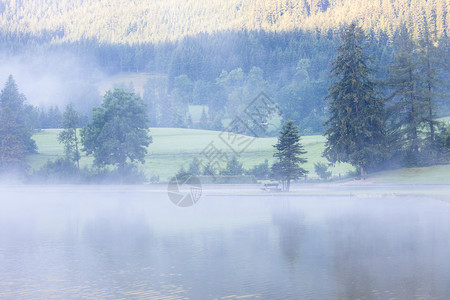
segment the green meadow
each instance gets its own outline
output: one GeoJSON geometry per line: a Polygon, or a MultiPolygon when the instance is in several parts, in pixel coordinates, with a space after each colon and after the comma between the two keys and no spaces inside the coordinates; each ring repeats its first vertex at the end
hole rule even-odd
{"type": "MultiPolygon", "coordinates": [[[[187,169],[193,158],[197,158],[207,163],[208,159],[204,152],[218,154],[220,151],[221,157],[230,157],[235,153],[227,144],[231,144],[227,134],[220,136],[221,132],[217,131],[171,128],[152,128],[151,133],[154,142],[149,146],[145,164],[141,167],[148,177],[158,175],[161,181],[166,181],[176,173],[182,166],[187,169]]],[[[273,163],[273,146],[276,142],[276,138],[252,138],[238,135],[239,141],[234,144],[243,143],[249,147],[232,148],[239,153],[238,158],[246,169],[261,163],[266,159],[273,163]]],[[[38,147],[38,154],[28,155],[28,160],[33,170],[38,169],[49,160],[53,160],[63,156],[63,145],[58,143],[57,138],[60,129],[46,129],[36,133],[33,137],[38,147]]],[[[310,173],[309,178],[317,177],[314,171],[314,162],[327,162],[321,155],[323,151],[325,139],[322,135],[315,136],[304,136],[301,140],[307,152],[306,156],[308,161],[304,166],[310,173]]],[[[350,164],[338,164],[331,168],[334,177],[338,177],[339,173],[343,176],[354,169],[350,164]]],[[[92,165],[93,156],[86,156],[82,152],[81,167],[92,165]]],[[[226,164],[220,161],[218,165],[224,168],[226,164]]]]}
{"type": "Polygon", "coordinates": [[[372,175],[370,179],[375,183],[388,184],[392,183],[403,184],[450,184],[450,164],[445,165],[438,165],[429,167],[413,168],[405,168],[396,170],[392,170],[380,172],[372,175]]]}
{"type": "MultiPolygon", "coordinates": [[[[226,133],[220,138],[221,132],[217,131],[173,128],[152,128],[151,133],[153,140],[152,144],[148,147],[148,153],[145,164],[140,166],[148,177],[159,176],[162,182],[166,181],[176,173],[183,166],[186,170],[193,158],[197,158],[205,163],[209,162],[206,153],[212,153],[224,155],[229,158],[236,153],[226,144],[224,140],[231,144],[226,133]]],[[[386,184],[390,183],[429,184],[450,184],[450,164],[429,167],[417,168],[409,168],[379,172],[374,174],[369,174],[370,182],[386,184]]],[[[60,129],[44,129],[32,136],[38,147],[38,154],[28,155],[28,162],[33,170],[37,170],[49,160],[53,160],[63,156],[63,145],[58,143],[57,138],[60,129]]],[[[261,163],[267,158],[271,164],[273,160],[273,146],[276,142],[276,137],[264,138],[252,138],[244,136],[238,136],[240,142],[245,141],[250,144],[242,151],[233,146],[236,151],[240,152],[238,158],[243,164],[244,168],[249,168],[261,163]]],[[[321,155],[324,149],[325,137],[318,135],[312,136],[303,136],[301,140],[307,152],[306,156],[308,161],[303,167],[309,171],[309,178],[318,178],[314,171],[314,162],[327,162],[321,155]]],[[[330,168],[335,179],[340,174],[344,177],[355,169],[351,165],[342,163],[330,168]]],[[[90,166],[93,161],[93,157],[82,154],[81,167],[90,166]]],[[[219,161],[218,165],[224,169],[226,163],[219,161]]]]}

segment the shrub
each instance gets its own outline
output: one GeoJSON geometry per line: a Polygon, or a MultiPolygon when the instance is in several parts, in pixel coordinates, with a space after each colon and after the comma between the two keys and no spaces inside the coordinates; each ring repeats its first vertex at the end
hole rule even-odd
{"type": "Polygon", "coordinates": [[[331,177],[332,174],[331,171],[328,171],[328,164],[317,162],[319,163],[315,163],[314,167],[317,174],[322,180],[326,180],[331,177]]]}
{"type": "Polygon", "coordinates": [[[247,174],[255,176],[257,179],[261,180],[265,180],[269,178],[270,176],[270,169],[269,164],[267,159],[264,161],[265,162],[254,166],[246,172],[247,174]]]}
{"type": "Polygon", "coordinates": [[[72,183],[81,181],[80,174],[74,162],[69,160],[65,158],[60,158],[53,161],[49,160],[36,172],[33,175],[33,181],[52,183],[72,183]]]}

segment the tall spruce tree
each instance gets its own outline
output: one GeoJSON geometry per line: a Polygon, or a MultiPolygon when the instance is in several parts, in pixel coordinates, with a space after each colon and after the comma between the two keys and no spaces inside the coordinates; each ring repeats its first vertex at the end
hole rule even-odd
{"type": "Polygon", "coordinates": [[[203,129],[208,129],[209,126],[208,121],[208,117],[204,106],[202,109],[202,111],[200,121],[200,128],[203,129]]]}
{"type": "Polygon", "coordinates": [[[24,103],[26,99],[24,95],[19,93],[17,85],[12,76],[10,75],[0,95],[0,171],[15,171],[22,172],[26,170],[28,166],[25,159],[25,154],[36,151],[36,146],[35,141],[31,139],[32,133],[32,129],[26,123],[24,109],[24,103]]]}
{"type": "Polygon", "coordinates": [[[385,140],[384,111],[384,101],[378,94],[371,78],[374,72],[368,65],[370,58],[365,54],[366,49],[365,45],[366,37],[362,29],[354,23],[345,28],[341,36],[341,44],[338,48],[338,56],[334,62],[331,72],[335,82],[329,89],[328,99],[330,99],[330,118],[325,122],[326,130],[325,135],[327,139],[324,156],[332,162],[347,162],[360,168],[361,177],[365,177],[367,167],[372,166],[382,158],[383,151],[382,146],[385,140]]]}
{"type": "Polygon", "coordinates": [[[244,172],[243,165],[242,163],[238,161],[237,157],[234,155],[227,163],[227,165],[225,169],[221,171],[221,175],[231,176],[242,175],[244,172]]]}
{"type": "Polygon", "coordinates": [[[308,173],[308,172],[299,165],[307,162],[306,158],[300,156],[307,153],[300,142],[301,136],[300,138],[299,130],[292,120],[288,120],[284,125],[279,135],[277,144],[274,145],[276,151],[273,156],[278,159],[272,166],[272,171],[274,179],[281,180],[284,191],[289,191],[291,180],[295,180],[308,173]]]}
{"type": "Polygon", "coordinates": [[[431,38],[431,34],[426,26],[421,40],[419,40],[419,60],[420,64],[419,69],[423,77],[422,84],[422,89],[423,99],[425,102],[426,112],[424,118],[427,123],[429,129],[428,134],[429,142],[433,143],[435,136],[435,131],[437,124],[435,109],[436,105],[435,103],[442,81],[439,76],[441,71],[442,59],[438,49],[433,42],[431,38]]]}
{"type": "Polygon", "coordinates": [[[403,153],[407,160],[407,165],[417,165],[418,161],[419,150],[423,145],[423,129],[427,124],[427,106],[431,109],[431,103],[427,103],[426,98],[432,95],[424,92],[423,85],[429,86],[421,69],[421,65],[418,45],[412,39],[406,28],[403,28],[397,41],[395,59],[389,70],[388,84],[391,89],[390,104],[388,108],[389,122],[389,126],[397,144],[396,148],[403,153]]]}

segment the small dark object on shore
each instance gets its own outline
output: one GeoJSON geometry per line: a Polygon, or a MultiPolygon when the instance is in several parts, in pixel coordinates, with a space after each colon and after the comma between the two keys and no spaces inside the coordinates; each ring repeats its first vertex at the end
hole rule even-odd
{"type": "Polygon", "coordinates": [[[281,191],[281,188],[278,186],[281,184],[277,183],[266,183],[263,188],[261,188],[262,190],[267,191],[277,191],[277,192],[281,191]]]}

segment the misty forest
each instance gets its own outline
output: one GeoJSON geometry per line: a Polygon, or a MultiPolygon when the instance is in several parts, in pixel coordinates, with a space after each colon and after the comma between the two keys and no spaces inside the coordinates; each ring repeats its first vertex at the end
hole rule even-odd
{"type": "MultiPolygon", "coordinates": [[[[136,182],[163,182],[194,163],[180,142],[177,157],[165,157],[151,147],[164,147],[151,139],[152,130],[145,137],[144,128],[177,128],[222,131],[263,91],[279,108],[260,123],[269,124],[263,132],[236,132],[260,138],[277,136],[283,124],[292,119],[302,136],[325,135],[326,148],[312,152],[308,167],[310,179],[320,178],[313,164],[329,165],[333,171],[330,177],[360,175],[364,177],[369,172],[407,167],[420,167],[449,163],[448,86],[448,17],[446,1],[382,1],[376,4],[366,1],[261,2],[205,3],[187,1],[180,6],[153,2],[124,5],[125,1],[112,1],[106,6],[100,1],[44,1],[42,5],[29,1],[3,1],[0,5],[2,25],[0,33],[4,84],[1,96],[1,170],[6,173],[13,169],[21,181],[96,182],[106,180],[136,182]],[[111,97],[121,103],[127,99],[136,98],[136,109],[147,114],[129,118],[140,120],[138,124],[115,123],[117,136],[104,136],[102,141],[93,132],[93,126],[103,127],[99,120],[102,110],[121,112],[133,107],[113,107],[111,97]],[[355,100],[363,94],[369,102],[360,102],[361,117],[354,117],[353,109],[342,94],[353,88],[355,100]],[[51,140],[61,150],[44,155],[43,150],[51,140]],[[347,32],[349,11],[354,18],[354,32],[347,32]],[[140,133],[134,137],[128,126],[133,126],[140,133]],[[352,70],[344,70],[344,64],[353,64],[352,70]],[[377,109],[370,106],[373,101],[377,102],[377,109]],[[135,145],[127,149],[131,138],[135,145]],[[47,136],[54,132],[53,141],[47,136]]],[[[230,173],[225,163],[192,168],[200,175],[209,171],[237,176],[246,175],[252,177],[238,180],[279,179],[272,170],[274,148],[268,147],[256,157],[238,156],[244,167],[230,173]],[[264,169],[265,159],[270,166],[264,169]]],[[[209,144],[206,138],[200,146],[209,144]]],[[[234,155],[230,150],[227,161],[234,155]]]]}
{"type": "Polygon", "coordinates": [[[63,298],[216,299],[260,298],[271,299],[442,299],[450,298],[449,245],[438,238],[450,234],[448,212],[450,177],[450,3],[446,0],[141,0],[0,0],[0,203],[5,208],[0,211],[0,298],[63,298]],[[20,238],[31,249],[27,253],[19,242],[20,238]]]}

